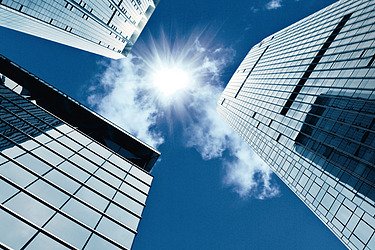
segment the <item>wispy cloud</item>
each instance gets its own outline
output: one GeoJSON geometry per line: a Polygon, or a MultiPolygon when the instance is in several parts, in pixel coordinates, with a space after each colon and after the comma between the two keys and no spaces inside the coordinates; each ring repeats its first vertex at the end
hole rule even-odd
{"type": "Polygon", "coordinates": [[[231,63],[231,59],[234,55],[232,50],[222,48],[222,49],[208,52],[204,58],[205,63],[201,65],[211,65],[208,67],[202,67],[202,70],[209,71],[207,75],[212,77],[206,77],[202,82],[201,86],[195,90],[189,111],[194,121],[188,124],[185,130],[185,138],[187,138],[187,146],[195,148],[201,155],[204,160],[209,160],[214,158],[218,158],[222,159],[225,175],[223,178],[223,183],[231,188],[242,197],[253,197],[261,199],[270,198],[278,195],[279,191],[278,187],[271,183],[272,172],[264,162],[257,156],[253,152],[245,142],[236,134],[232,130],[223,120],[216,111],[217,101],[223,89],[220,82],[221,74],[226,66],[231,63]],[[229,154],[231,157],[224,156],[229,154]]]}
{"type": "Polygon", "coordinates": [[[231,150],[235,157],[235,159],[224,163],[226,174],[224,180],[225,183],[230,186],[242,197],[253,196],[262,199],[273,197],[279,195],[279,188],[272,183],[272,172],[266,164],[239,138],[234,135],[231,150]]]}
{"type": "Polygon", "coordinates": [[[99,85],[92,86],[90,90],[91,94],[88,100],[90,104],[101,114],[108,119],[140,139],[152,146],[156,147],[163,143],[164,139],[161,133],[155,128],[160,112],[155,105],[154,100],[147,94],[151,91],[148,83],[145,79],[144,64],[142,60],[131,55],[124,59],[116,61],[112,61],[105,72],[102,76],[99,85]]]}
{"type": "Polygon", "coordinates": [[[257,13],[259,10],[260,9],[253,6],[250,8],[250,11],[253,13],[257,13]]]}
{"type": "Polygon", "coordinates": [[[273,0],[269,1],[266,5],[266,9],[270,10],[277,9],[281,7],[282,7],[282,0],[273,0]]]}
{"type": "Polygon", "coordinates": [[[226,124],[216,111],[216,102],[223,89],[221,79],[221,73],[231,62],[235,52],[229,48],[219,47],[213,48],[204,43],[202,44],[197,36],[185,39],[186,42],[176,41],[172,44],[163,37],[157,42],[153,40],[141,49],[144,53],[137,56],[131,56],[125,59],[111,63],[101,79],[99,87],[93,88],[89,101],[100,113],[136,136],[150,144],[157,147],[164,142],[165,130],[165,125],[172,126],[177,122],[181,123],[184,129],[183,139],[186,143],[185,147],[197,149],[203,160],[221,159],[224,170],[223,183],[243,197],[253,197],[261,199],[273,197],[279,193],[277,186],[273,185],[271,180],[272,172],[226,124]],[[160,98],[152,85],[148,76],[150,71],[157,67],[156,63],[160,63],[164,61],[168,61],[173,64],[180,63],[186,67],[194,77],[192,85],[183,93],[184,97],[174,101],[168,106],[160,102],[160,98]]]}
{"type": "Polygon", "coordinates": [[[216,113],[216,100],[223,89],[210,85],[206,85],[195,95],[195,99],[191,106],[191,112],[197,114],[194,118],[194,122],[189,124],[185,130],[185,137],[187,140],[187,146],[195,148],[201,155],[204,160],[210,160],[216,158],[221,158],[225,172],[223,179],[223,183],[232,189],[242,197],[253,197],[261,199],[269,198],[279,195],[279,188],[271,182],[272,171],[268,167],[249,147],[243,140],[228,127],[221,117],[216,113]]]}

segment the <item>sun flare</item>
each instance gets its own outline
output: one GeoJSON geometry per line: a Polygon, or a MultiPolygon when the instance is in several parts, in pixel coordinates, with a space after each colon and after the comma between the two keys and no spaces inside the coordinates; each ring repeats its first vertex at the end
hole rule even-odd
{"type": "Polygon", "coordinates": [[[161,36],[158,38],[151,37],[151,44],[144,43],[139,46],[136,53],[138,58],[141,58],[146,67],[144,72],[150,93],[149,98],[155,98],[155,101],[162,107],[164,111],[177,111],[182,113],[188,106],[190,100],[198,90],[207,71],[205,63],[208,56],[202,46],[197,40],[201,33],[195,32],[183,39],[172,38],[165,36],[163,31],[160,31],[161,36]]]}
{"type": "Polygon", "coordinates": [[[158,91],[165,97],[170,97],[187,88],[191,82],[191,78],[188,72],[179,67],[171,66],[173,67],[163,67],[159,69],[155,70],[154,74],[152,76],[152,80],[153,84],[158,91]]]}

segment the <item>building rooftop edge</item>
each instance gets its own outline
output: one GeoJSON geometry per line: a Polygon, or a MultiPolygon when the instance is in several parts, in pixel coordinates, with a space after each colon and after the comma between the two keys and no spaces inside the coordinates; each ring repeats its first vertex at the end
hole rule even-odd
{"type": "MultiPolygon", "coordinates": [[[[37,100],[38,105],[45,109],[72,126],[76,127],[88,136],[105,145],[104,139],[109,139],[130,152],[139,158],[134,162],[130,159],[133,163],[149,173],[160,155],[160,152],[151,146],[137,138],[102,116],[91,110],[82,104],[52,86],[46,82],[20,66],[1,54],[0,55],[0,73],[2,73],[7,77],[29,90],[37,100]]],[[[112,150],[117,151],[111,148],[112,150]]]]}

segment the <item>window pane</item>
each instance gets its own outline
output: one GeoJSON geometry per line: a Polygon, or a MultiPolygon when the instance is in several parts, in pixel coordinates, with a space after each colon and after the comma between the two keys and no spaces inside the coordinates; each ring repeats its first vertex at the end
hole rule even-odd
{"type": "Polygon", "coordinates": [[[134,178],[133,176],[129,175],[126,178],[126,182],[127,182],[139,189],[145,193],[148,193],[149,189],[149,188],[150,187],[145,184],[134,178]]]}
{"type": "Polygon", "coordinates": [[[110,238],[123,245],[128,248],[130,248],[132,244],[134,238],[134,234],[126,229],[105,218],[103,218],[100,223],[98,227],[98,231],[110,238]]]}
{"type": "Polygon", "coordinates": [[[2,151],[2,153],[11,158],[14,158],[24,153],[25,151],[17,146],[12,146],[14,147],[8,148],[2,151]]]}
{"type": "Polygon", "coordinates": [[[65,124],[61,125],[60,125],[56,127],[56,129],[65,134],[66,134],[72,131],[73,129],[69,126],[65,124]]]}
{"type": "Polygon", "coordinates": [[[115,192],[115,189],[112,188],[106,184],[96,178],[91,177],[88,181],[87,184],[87,185],[91,187],[95,190],[99,192],[105,196],[109,198],[112,198],[115,192]]]}
{"type": "Polygon", "coordinates": [[[63,159],[48,149],[43,147],[40,147],[32,151],[34,154],[38,156],[55,166],[62,162],[63,160],[63,159]]]}
{"type": "Polygon", "coordinates": [[[77,151],[83,147],[71,139],[66,136],[64,136],[57,139],[57,140],[61,142],[65,145],[66,145],[74,151],[77,151]]]}
{"type": "Polygon", "coordinates": [[[142,193],[131,186],[124,182],[121,186],[120,190],[124,192],[137,200],[143,204],[145,204],[147,197],[144,193],[142,193]]]}
{"type": "Polygon", "coordinates": [[[22,142],[20,145],[26,149],[29,150],[31,150],[39,146],[39,144],[33,140],[27,140],[29,141],[22,142]]]}
{"type": "Polygon", "coordinates": [[[66,161],[64,162],[58,166],[59,169],[75,178],[76,179],[82,182],[84,182],[91,176],[71,163],[67,161],[66,161]]]}
{"type": "Polygon", "coordinates": [[[94,162],[100,166],[102,163],[103,165],[104,159],[102,158],[85,148],[78,152],[83,156],[87,158],[85,159],[89,159],[89,160],[94,162]]]}
{"type": "Polygon", "coordinates": [[[134,166],[133,166],[130,171],[130,173],[137,177],[148,184],[151,185],[152,179],[153,179],[152,176],[146,173],[138,168],[134,166]]]}
{"type": "Polygon", "coordinates": [[[32,184],[27,190],[31,192],[42,199],[56,207],[60,207],[69,197],[65,194],[45,182],[46,181],[39,180],[38,181],[32,184]]]}
{"type": "Polygon", "coordinates": [[[52,168],[45,163],[34,157],[34,156],[27,153],[23,155],[17,158],[16,157],[16,161],[27,167],[34,172],[40,175],[44,174],[45,173],[52,168]]]}
{"type": "Polygon", "coordinates": [[[35,137],[34,138],[34,139],[42,144],[44,144],[52,140],[50,137],[44,134],[41,134],[35,137]]]}
{"type": "Polygon", "coordinates": [[[79,132],[78,131],[74,131],[70,133],[69,134],[68,136],[72,138],[76,141],[80,142],[81,144],[85,146],[91,142],[91,140],[90,139],[79,132]]]}
{"type": "Polygon", "coordinates": [[[120,193],[117,193],[114,200],[123,206],[127,208],[138,215],[141,215],[143,210],[144,206],[140,204],[128,197],[120,193]]]}
{"type": "Polygon", "coordinates": [[[132,165],[123,159],[118,156],[114,154],[109,158],[110,162],[111,162],[125,171],[128,172],[130,168],[132,165]]]}
{"type": "Polygon", "coordinates": [[[99,169],[95,174],[99,179],[104,181],[116,187],[118,187],[120,185],[121,181],[119,178],[115,178],[118,176],[114,176],[105,171],[101,169],[99,169]]]}
{"type": "Polygon", "coordinates": [[[55,184],[68,192],[73,193],[77,190],[80,185],[76,182],[56,170],[53,170],[46,175],[45,178],[49,180],[55,184]]]}
{"type": "Polygon", "coordinates": [[[22,187],[24,187],[33,181],[37,179],[36,177],[29,173],[28,172],[12,162],[8,162],[0,166],[0,174],[8,178],[9,179],[22,187]]]}
{"type": "Polygon", "coordinates": [[[71,157],[70,160],[82,168],[92,173],[93,172],[99,167],[90,162],[78,155],[75,155],[71,157]]]}
{"type": "Polygon", "coordinates": [[[101,211],[103,211],[109,202],[109,201],[105,199],[94,193],[88,189],[84,187],[83,187],[78,191],[76,196],[88,203],[92,205],[101,211]]]}
{"type": "Polygon", "coordinates": [[[1,242],[12,248],[16,249],[20,249],[36,231],[36,230],[30,227],[2,210],[0,210],[0,222],[1,242]]]}
{"type": "Polygon", "coordinates": [[[57,214],[57,215],[53,217],[51,221],[46,225],[46,229],[58,237],[78,248],[82,248],[88,237],[90,233],[89,231],[77,224],[63,216],[59,214],[57,214]]]}
{"type": "Polygon", "coordinates": [[[7,183],[3,181],[0,181],[0,203],[7,199],[13,195],[19,190],[15,188],[7,183]]]}
{"type": "Polygon", "coordinates": [[[53,150],[52,151],[57,153],[67,158],[68,158],[75,153],[73,151],[69,149],[65,146],[55,141],[52,141],[48,143],[47,142],[46,147],[47,147],[53,150]]]}
{"type": "Polygon", "coordinates": [[[97,223],[98,222],[101,215],[88,207],[82,203],[74,199],[72,199],[63,207],[63,211],[71,215],[78,220],[91,227],[94,228],[97,223]]]}
{"type": "Polygon", "coordinates": [[[57,250],[64,249],[68,249],[56,241],[41,233],[39,233],[32,242],[28,245],[26,249],[29,250],[52,249],[57,250]]]}
{"type": "Polygon", "coordinates": [[[108,162],[105,162],[102,166],[102,168],[107,170],[112,173],[118,177],[119,177],[122,181],[127,173],[120,168],[112,164],[107,161],[108,162]]]}
{"type": "Polygon", "coordinates": [[[86,248],[88,249],[95,250],[101,250],[103,249],[110,250],[114,249],[112,250],[118,249],[117,247],[104,239],[94,234],[90,239],[88,243],[86,248]]]}
{"type": "Polygon", "coordinates": [[[122,223],[123,224],[136,231],[138,226],[139,220],[139,218],[138,218],[133,215],[129,213],[125,210],[121,208],[114,204],[111,204],[108,209],[106,213],[117,221],[122,223]]]}
{"type": "Polygon", "coordinates": [[[23,193],[19,193],[13,198],[4,205],[9,208],[25,218],[39,226],[41,226],[53,215],[54,211],[49,208],[41,203],[35,200],[29,196],[23,193]]]}
{"type": "Polygon", "coordinates": [[[91,142],[93,143],[89,144],[88,148],[92,150],[92,151],[105,158],[106,160],[112,153],[110,151],[102,146],[95,142],[91,142]]]}

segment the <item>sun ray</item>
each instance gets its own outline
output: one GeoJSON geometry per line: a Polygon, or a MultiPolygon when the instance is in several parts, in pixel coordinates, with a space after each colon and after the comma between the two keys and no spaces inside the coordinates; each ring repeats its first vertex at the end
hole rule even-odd
{"type": "Polygon", "coordinates": [[[147,87],[147,91],[143,95],[149,100],[153,100],[158,105],[158,109],[168,123],[183,122],[190,119],[191,113],[191,104],[196,98],[200,98],[201,92],[207,84],[212,85],[221,84],[217,79],[218,69],[215,68],[218,64],[217,58],[218,54],[223,54],[217,52],[217,46],[212,46],[212,40],[216,33],[211,31],[207,26],[200,29],[196,29],[183,36],[177,34],[168,37],[162,29],[158,32],[159,36],[155,36],[150,33],[148,39],[142,40],[137,42],[137,46],[133,49],[133,55],[143,63],[142,70],[147,87]]]}

